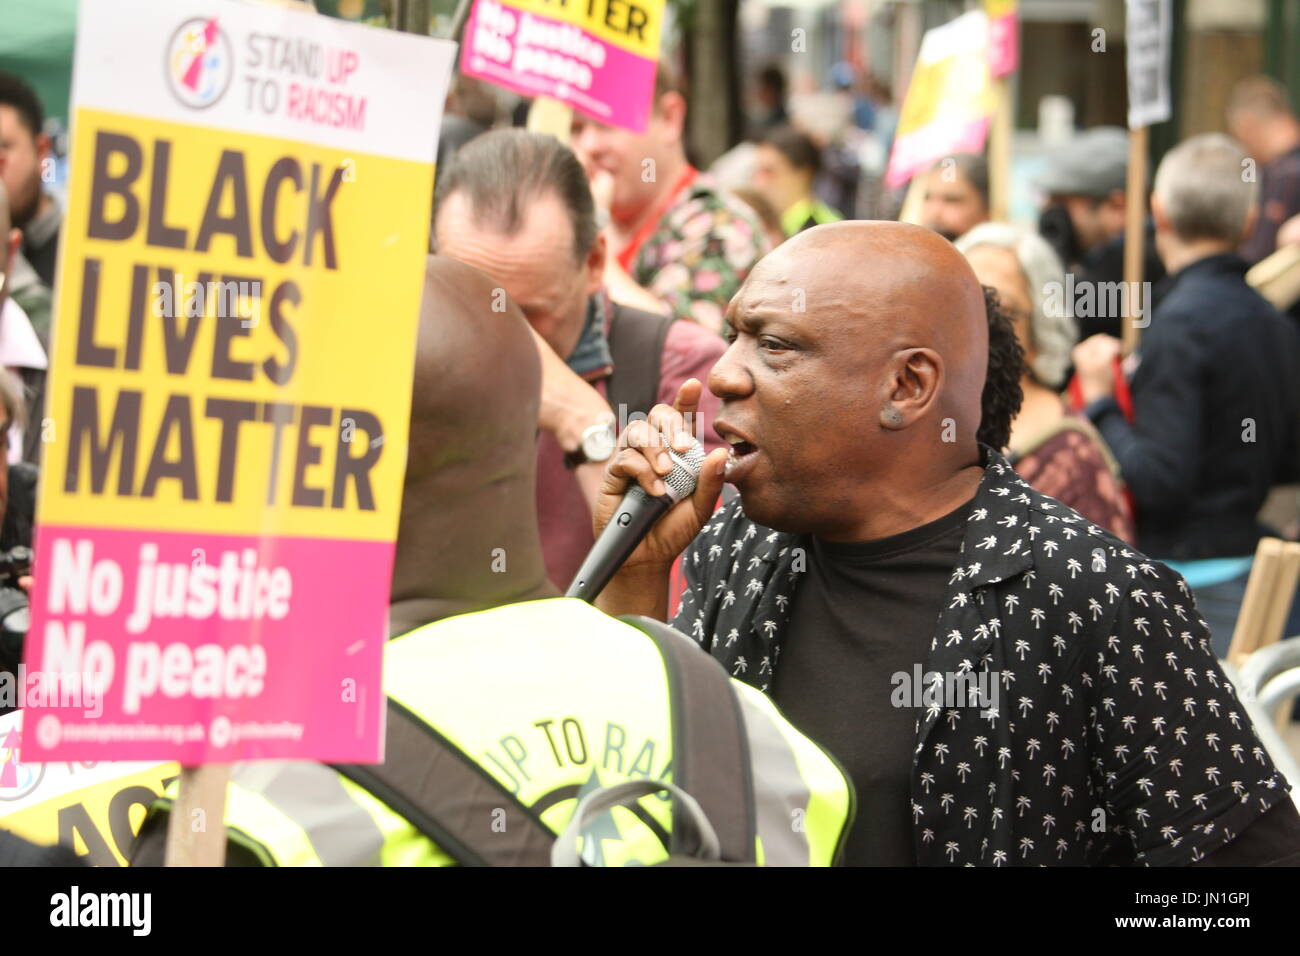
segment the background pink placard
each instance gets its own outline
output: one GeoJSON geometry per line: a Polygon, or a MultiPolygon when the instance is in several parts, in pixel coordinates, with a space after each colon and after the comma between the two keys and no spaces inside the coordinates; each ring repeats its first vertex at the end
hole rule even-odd
{"type": "Polygon", "coordinates": [[[1015,12],[1003,16],[991,18],[989,22],[989,62],[990,76],[997,79],[1015,72],[1019,67],[1018,16],[1015,12]]]}
{"type": "MultiPolygon", "coordinates": [[[[569,104],[579,111],[602,123],[626,128],[638,133],[644,132],[648,119],[658,61],[635,55],[583,30],[591,42],[605,48],[604,65],[598,68],[592,67],[592,86],[585,91],[553,78],[514,69],[511,62],[502,63],[486,55],[484,50],[476,45],[479,10],[477,2],[465,29],[461,58],[461,69],[464,73],[510,89],[526,97],[548,96],[569,104]]],[[[548,23],[562,23],[554,19],[529,13],[534,19],[548,23]]],[[[503,2],[519,18],[521,12],[503,2]]]]}
{"type": "Polygon", "coordinates": [[[959,124],[933,122],[911,133],[899,136],[895,141],[885,179],[885,185],[892,189],[907,183],[914,175],[924,171],[943,158],[958,153],[980,153],[984,147],[990,121],[988,117],[983,117],[959,124]]]}
{"type": "Polygon", "coordinates": [[[22,760],[177,760],[189,764],[263,758],[286,758],[346,762],[382,761],[383,699],[381,675],[393,546],[386,542],[116,530],[45,525],[37,533],[32,620],[24,657],[28,676],[43,669],[48,621],[84,622],[86,647],[103,640],[113,652],[114,672],[97,716],[88,716],[84,697],[68,706],[27,706],[22,760]],[[128,633],[126,621],[136,606],[141,544],[156,544],[159,563],[220,565],[223,553],[256,550],[258,566],[286,568],[294,584],[282,619],[226,620],[215,614],[200,620],[184,617],[154,618],[140,634],[128,633]],[[128,648],[130,644],[262,646],[267,659],[262,691],[255,696],[227,697],[165,696],[161,689],[140,700],[137,714],[124,709],[128,648]],[[121,568],[123,584],[120,603],[112,613],[52,613],[47,606],[55,575],[54,548],[58,542],[89,542],[94,562],[106,559],[121,568]],[[328,581],[326,588],[313,588],[311,582],[328,581]]]}

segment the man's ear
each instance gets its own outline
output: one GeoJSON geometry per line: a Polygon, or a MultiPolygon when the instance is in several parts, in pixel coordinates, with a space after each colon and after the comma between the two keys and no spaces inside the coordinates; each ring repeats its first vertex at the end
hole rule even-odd
{"type": "Polygon", "coordinates": [[[603,286],[608,249],[606,237],[603,231],[598,231],[592,246],[589,252],[584,266],[585,278],[585,285],[584,294],[588,297],[595,294],[603,286]]]}
{"type": "Polygon", "coordinates": [[[903,430],[919,420],[933,404],[938,394],[943,379],[943,360],[934,350],[923,348],[914,348],[897,352],[893,359],[893,372],[887,384],[889,390],[880,412],[880,425],[889,430],[903,430]]]}
{"type": "Polygon", "coordinates": [[[1243,242],[1251,236],[1258,223],[1259,215],[1259,207],[1257,203],[1251,205],[1248,210],[1243,225],[1240,237],[1239,242],[1243,242]]]}
{"type": "Polygon", "coordinates": [[[686,102],[682,95],[674,91],[668,91],[661,96],[658,103],[658,110],[660,118],[669,134],[672,142],[680,143],[684,141],[686,102]]]}
{"type": "Polygon", "coordinates": [[[1157,195],[1153,193],[1150,201],[1152,216],[1155,228],[1158,233],[1166,233],[1171,231],[1171,226],[1164,209],[1163,204],[1157,195]]]}

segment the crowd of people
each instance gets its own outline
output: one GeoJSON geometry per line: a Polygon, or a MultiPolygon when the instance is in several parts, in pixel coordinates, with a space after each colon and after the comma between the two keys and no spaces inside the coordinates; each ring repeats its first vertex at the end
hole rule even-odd
{"type": "MultiPolygon", "coordinates": [[[[1300,305],[1282,314],[1247,283],[1247,268],[1300,236],[1300,125],[1276,82],[1255,77],[1235,89],[1221,133],[1192,137],[1167,153],[1154,173],[1145,238],[1142,336],[1132,356],[1120,352],[1126,308],[1076,308],[1075,291],[1123,281],[1128,142],[1124,129],[1085,129],[1047,158],[1037,225],[991,221],[988,162],[979,154],[945,157],[923,174],[920,224],[860,219],[833,145],[792,123],[779,70],[760,75],[763,108],[743,149],[709,172],[688,159],[685,96],[668,66],[659,69],[648,127],[640,135],[575,116],[568,141],[504,125],[463,80],[443,126],[390,618],[389,693],[432,724],[455,687],[484,714],[503,700],[539,694],[553,713],[579,712],[584,685],[613,683],[607,726],[636,729],[663,717],[661,685],[633,666],[639,644],[603,660],[565,630],[632,641],[619,615],[670,623],[716,660],[735,688],[750,736],[756,821],[740,843],[759,841],[772,862],[875,864],[1300,864],[1300,814],[1221,669],[1258,540],[1270,530],[1257,517],[1271,490],[1300,481],[1300,305]],[[651,529],[591,609],[559,597],[632,484],[662,496],[670,457],[698,438],[707,454],[694,491],[651,529]],[[800,843],[783,842],[780,808],[800,805],[813,821],[800,843]],[[948,674],[979,680],[976,705],[931,692],[948,674]],[[532,620],[548,653],[530,656],[513,638],[532,620]],[[507,552],[506,575],[472,557],[507,552]],[[436,669],[448,698],[420,695],[436,669]],[[425,637],[464,654],[416,652],[425,637]]],[[[25,524],[5,514],[5,535],[30,538],[61,209],[41,179],[51,149],[39,101],[21,78],[0,72],[0,358],[10,464],[23,468],[25,524]]],[[[236,771],[232,808],[245,862],[462,862],[445,833],[384,816],[337,780],[266,768],[236,771]],[[331,844],[287,795],[306,785],[339,792],[339,818],[366,814],[374,839],[331,844]],[[247,810],[262,797],[280,808],[275,819],[247,810]]],[[[506,746],[514,770],[466,748],[491,776],[557,833],[567,819],[543,812],[597,780],[595,764],[542,770],[506,746]]],[[[600,774],[682,779],[688,755],[612,763],[608,727],[600,774]]],[[[853,121],[887,129],[885,110],[859,96],[853,121]]],[[[662,813],[639,817],[640,839],[681,825],[662,813]]],[[[616,858],[646,862],[653,855],[640,844],[616,858]]],[[[588,842],[586,861],[603,861],[602,839],[588,842]]]]}

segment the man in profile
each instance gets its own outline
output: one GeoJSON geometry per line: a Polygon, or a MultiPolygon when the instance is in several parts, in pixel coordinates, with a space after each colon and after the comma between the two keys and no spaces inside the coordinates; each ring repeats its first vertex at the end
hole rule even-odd
{"type": "MultiPolygon", "coordinates": [[[[570,148],[549,135],[500,129],[469,142],[440,173],[434,229],[437,250],[487,273],[521,310],[536,334],[548,368],[544,370],[537,471],[538,516],[549,578],[560,589],[567,588],[592,545],[591,516],[607,457],[614,452],[619,428],[660,402],[669,402],[687,378],[704,378],[726,348],[722,339],[693,322],[653,314],[612,301],[603,286],[609,253],[606,236],[598,230],[593,199],[582,166],[570,148]],[[562,364],[567,368],[553,375],[553,366],[562,364]]],[[[722,447],[712,427],[716,401],[703,406],[696,433],[709,447],[722,447]]],[[[484,320],[498,317],[485,307],[484,320]]]]}
{"type": "MultiPolygon", "coordinates": [[[[860,808],[846,853],[848,864],[965,865],[1257,864],[1300,861],[1300,816],[1211,650],[1209,633],[1182,578],[1023,482],[995,449],[977,442],[988,358],[987,303],[971,268],[951,244],[926,228],[899,223],[848,222],[815,227],[787,241],[760,263],[726,312],[731,345],[710,376],[709,389],[724,401],[715,427],[733,448],[707,456],[695,496],[670,510],[626,562],[598,601],[610,613],[666,614],[663,590],[670,562],[682,551],[689,586],[673,625],[696,638],[737,678],[766,690],[795,725],[835,753],[854,780],[860,808]],[[725,478],[741,495],[714,514],[711,506],[725,478]]],[[[597,523],[608,521],[631,480],[655,494],[667,472],[659,457],[700,396],[695,382],[628,431],[608,470],[597,523]]]]}
{"type": "Polygon", "coordinates": [[[668,64],[658,63],[650,117],[644,134],[608,126],[575,114],[570,144],[593,175],[611,179],[608,234],[611,255],[634,282],[660,301],[670,315],[695,321],[714,332],[721,332],[723,310],[759,258],[768,250],[762,227],[748,207],[697,170],[686,157],[685,138],[686,101],[668,64]]]}
{"type": "MultiPolygon", "coordinates": [[[[437,256],[429,261],[415,357],[410,434],[391,590],[383,685],[389,700],[384,763],[376,767],[280,761],[237,763],[232,771],[226,817],[233,865],[363,865],[542,864],[582,798],[615,785],[645,786],[587,828],[582,858],[602,865],[654,864],[679,845],[677,802],[655,797],[667,777],[690,792],[682,767],[691,765],[684,726],[698,725],[711,745],[708,718],[670,678],[674,671],[648,634],[575,599],[557,598],[545,579],[532,491],[536,458],[533,443],[541,376],[538,354],[520,310],[491,311],[493,281],[460,262],[437,256]]],[[[727,780],[749,799],[709,818],[718,832],[750,832],[749,860],[761,842],[764,862],[779,865],[830,865],[839,852],[853,804],[848,782],[825,753],[795,730],[759,693],[733,682],[678,635],[664,634],[734,696],[740,720],[738,745],[717,755],[738,768],[727,780]]],[[[132,862],[140,866],[160,863],[174,785],[146,819],[132,862]]]]}
{"type": "Polygon", "coordinates": [[[1227,127],[1230,133],[1259,165],[1257,177],[1259,185],[1258,215],[1253,228],[1241,244],[1239,252],[1248,264],[1253,264],[1272,253],[1277,247],[1279,229],[1284,222],[1300,213],[1300,123],[1290,107],[1285,88],[1274,79],[1258,76],[1242,80],[1234,88],[1226,110],[1227,127]]]}
{"type": "MultiPolygon", "coordinates": [[[[1048,200],[1040,218],[1039,231],[1055,249],[1069,273],[1073,273],[1077,289],[1087,284],[1124,282],[1124,234],[1127,197],[1128,131],[1117,127],[1096,127],[1081,131],[1048,153],[1047,167],[1036,185],[1048,200]]],[[[1122,314],[1109,314],[1109,308],[1096,308],[1077,315],[1081,339],[1099,333],[1120,337],[1122,314]]],[[[1154,226],[1149,222],[1145,225],[1142,280],[1157,283],[1166,274],[1155,247],[1154,226]]],[[[1097,290],[1097,301],[1104,298],[1097,290]]]]}

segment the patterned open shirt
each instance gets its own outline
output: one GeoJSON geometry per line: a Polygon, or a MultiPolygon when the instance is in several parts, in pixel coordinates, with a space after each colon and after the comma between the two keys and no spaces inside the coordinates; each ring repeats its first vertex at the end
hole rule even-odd
{"type": "MultiPolygon", "coordinates": [[[[1026,485],[999,454],[984,447],[985,471],[972,505],[958,564],[952,571],[923,667],[928,675],[981,674],[998,682],[998,699],[919,707],[911,778],[913,837],[917,863],[962,865],[1113,864],[1177,865],[1197,861],[1227,843],[1287,795],[1288,785],[1271,761],[1210,648],[1209,633],[1181,576],[1026,485]]],[[[684,557],[688,588],[673,624],[712,652],[732,675],[767,691],[771,683],[807,554],[807,539],[759,526],[745,518],[739,498],[716,512],[684,557]]]]}
{"type": "Polygon", "coordinates": [[[629,271],[633,278],[669,306],[673,316],[692,320],[721,335],[724,310],[755,264],[770,248],[755,214],[739,199],[720,189],[708,176],[698,176],[665,213],[654,233],[640,246],[629,271]]]}

